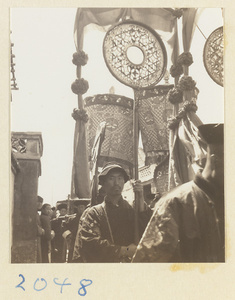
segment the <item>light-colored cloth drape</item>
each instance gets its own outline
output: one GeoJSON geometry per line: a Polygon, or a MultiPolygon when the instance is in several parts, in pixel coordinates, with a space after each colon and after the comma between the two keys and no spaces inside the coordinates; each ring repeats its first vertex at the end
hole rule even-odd
{"type": "Polygon", "coordinates": [[[187,182],[193,179],[196,173],[200,169],[200,165],[206,155],[206,145],[202,141],[198,133],[198,126],[202,124],[201,120],[198,117],[194,112],[188,112],[184,118],[180,122],[178,127],[170,132],[170,150],[169,173],[169,190],[179,185],[187,182]]]}
{"type": "Polygon", "coordinates": [[[88,162],[88,155],[86,139],[86,124],[81,120],[77,120],[75,125],[74,140],[74,151],[73,164],[72,173],[71,196],[72,199],[76,197],[81,198],[90,198],[91,193],[90,188],[90,180],[88,162]]]}
{"type": "Polygon", "coordinates": [[[186,8],[188,9],[184,9],[184,10],[182,18],[183,25],[182,28],[182,32],[183,44],[184,52],[189,52],[192,40],[196,26],[196,18],[198,10],[197,8],[186,8]]]}
{"type": "Polygon", "coordinates": [[[96,27],[105,31],[108,29],[106,26],[115,24],[119,21],[128,18],[138,21],[147,25],[156,30],[163,40],[164,42],[168,44],[171,52],[169,55],[172,61],[174,62],[178,55],[178,46],[177,23],[177,17],[170,11],[166,9],[162,8],[78,8],[75,20],[74,33],[74,38],[77,49],[82,49],[83,45],[83,41],[84,29],[87,25],[91,24],[95,24],[100,27],[96,27]]]}

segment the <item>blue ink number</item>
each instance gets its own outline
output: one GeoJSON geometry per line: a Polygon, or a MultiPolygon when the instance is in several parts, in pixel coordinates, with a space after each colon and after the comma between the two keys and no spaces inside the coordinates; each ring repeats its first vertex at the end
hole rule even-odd
{"type": "Polygon", "coordinates": [[[92,284],[92,280],[90,280],[84,279],[80,281],[81,287],[80,289],[79,287],[78,294],[81,296],[85,296],[87,294],[86,287],[92,284]],[[85,282],[85,284],[81,283],[84,282],[85,282]]]}
{"type": "Polygon", "coordinates": [[[19,274],[19,277],[22,277],[22,281],[15,287],[18,288],[22,288],[25,292],[25,288],[22,286],[21,286],[25,281],[25,279],[23,275],[21,274],[19,274]]]}
{"type": "Polygon", "coordinates": [[[41,278],[41,281],[44,281],[44,287],[40,288],[42,289],[37,289],[36,286],[36,284],[39,280],[39,278],[37,278],[34,284],[34,290],[39,291],[40,291],[44,290],[47,286],[47,281],[43,278],[41,278]]]}
{"type": "Polygon", "coordinates": [[[70,285],[72,284],[70,283],[65,283],[65,282],[68,278],[65,279],[62,284],[55,281],[59,279],[58,278],[54,278],[54,280],[53,280],[55,284],[62,286],[61,287],[60,293],[62,293],[63,287],[63,286],[70,285]]]}

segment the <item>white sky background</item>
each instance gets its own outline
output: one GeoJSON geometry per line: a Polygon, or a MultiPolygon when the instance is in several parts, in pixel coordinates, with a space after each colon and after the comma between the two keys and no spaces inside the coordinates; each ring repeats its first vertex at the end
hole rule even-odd
{"type": "MultiPolygon", "coordinates": [[[[75,122],[71,116],[73,108],[77,107],[77,96],[72,93],[70,86],[76,78],[76,67],[72,63],[72,55],[76,51],[73,38],[73,32],[76,8],[51,8],[47,9],[41,8],[32,9],[26,8],[13,8],[11,12],[11,40],[14,44],[13,50],[15,66],[16,81],[19,88],[19,91],[12,91],[11,116],[11,131],[22,131],[41,132],[43,140],[42,175],[39,179],[39,189],[38,194],[44,198],[44,202],[54,204],[59,200],[66,199],[70,192],[73,149],[73,139],[75,122]]],[[[215,83],[208,75],[203,64],[203,48],[206,40],[196,28],[191,48],[194,63],[190,68],[190,74],[196,82],[200,92],[198,96],[198,115],[204,123],[217,122],[223,122],[224,116],[223,88],[215,83]]],[[[117,81],[109,72],[104,62],[102,51],[104,32],[91,30],[85,35],[84,50],[89,56],[88,64],[82,68],[82,75],[89,83],[90,88],[84,97],[100,93],[108,93],[111,86],[115,86],[115,93],[129,97],[133,97],[132,89],[125,86],[117,81]]],[[[223,25],[221,9],[206,9],[202,14],[199,21],[199,27],[207,38],[213,30],[223,25]]]]}

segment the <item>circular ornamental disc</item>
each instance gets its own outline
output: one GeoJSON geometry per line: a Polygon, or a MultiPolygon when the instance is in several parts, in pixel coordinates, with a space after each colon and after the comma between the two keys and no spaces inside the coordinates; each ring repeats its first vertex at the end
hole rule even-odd
{"type": "Polygon", "coordinates": [[[106,34],[103,44],[103,53],[106,64],[108,68],[114,77],[124,84],[133,88],[148,88],[155,86],[162,78],[166,70],[167,58],[165,47],[159,35],[151,28],[141,23],[132,20],[128,20],[113,26],[106,34]]]}
{"type": "Polygon", "coordinates": [[[203,55],[204,65],[210,77],[218,84],[222,86],[223,86],[224,73],[223,60],[223,52],[224,48],[223,35],[223,27],[219,27],[211,33],[206,42],[204,47],[204,51],[203,55]]]}

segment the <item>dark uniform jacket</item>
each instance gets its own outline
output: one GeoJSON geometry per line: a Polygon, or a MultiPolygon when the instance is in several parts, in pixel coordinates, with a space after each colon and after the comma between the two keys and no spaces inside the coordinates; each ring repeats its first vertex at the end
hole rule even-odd
{"type": "Polygon", "coordinates": [[[65,223],[64,227],[66,231],[70,231],[71,235],[69,237],[71,238],[70,243],[69,249],[68,262],[72,262],[74,246],[77,233],[78,229],[79,221],[82,215],[77,213],[75,217],[70,219],[65,223]]]}
{"type": "Polygon", "coordinates": [[[223,192],[204,179],[200,174],[196,175],[195,180],[182,185],[174,189],[161,198],[157,203],[150,221],[137,248],[136,254],[134,255],[133,262],[224,262],[224,199],[223,192]]]}
{"type": "MultiPolygon", "coordinates": [[[[78,242],[77,249],[85,262],[120,262],[119,253],[122,246],[127,246],[130,244],[134,243],[134,210],[128,202],[121,198],[117,206],[112,204],[112,203],[105,201],[101,204],[92,207],[85,211],[81,219],[81,224],[78,233],[78,242]]],[[[140,237],[142,235],[150,217],[151,211],[150,209],[140,213],[139,220],[140,237]]],[[[75,245],[75,254],[76,252],[76,243],[75,245]]]]}

